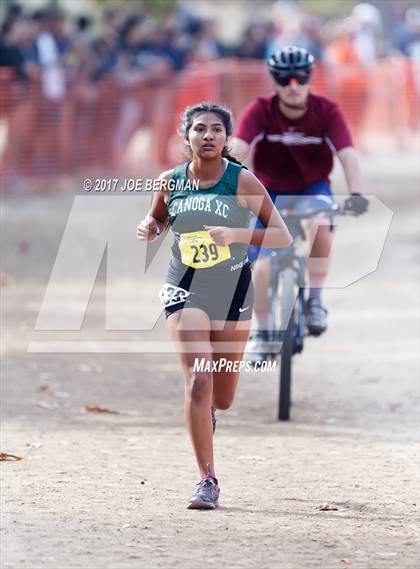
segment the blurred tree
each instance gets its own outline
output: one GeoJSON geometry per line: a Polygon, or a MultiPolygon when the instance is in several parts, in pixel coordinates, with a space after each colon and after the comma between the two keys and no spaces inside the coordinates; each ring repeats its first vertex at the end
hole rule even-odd
{"type": "Polygon", "coordinates": [[[89,0],[95,5],[104,8],[120,8],[132,10],[134,12],[140,12],[144,11],[156,18],[162,19],[169,15],[173,11],[177,4],[177,0],[89,0]]]}

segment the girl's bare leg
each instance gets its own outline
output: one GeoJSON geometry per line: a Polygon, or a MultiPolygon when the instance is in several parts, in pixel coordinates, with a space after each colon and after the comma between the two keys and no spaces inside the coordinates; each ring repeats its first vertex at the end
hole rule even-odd
{"type": "Polygon", "coordinates": [[[211,341],[214,348],[213,361],[218,362],[223,358],[232,363],[230,372],[228,367],[213,373],[213,405],[218,409],[228,409],[233,403],[240,372],[233,370],[235,362],[241,362],[244,354],[250,331],[251,324],[251,320],[241,322],[227,321],[224,330],[215,329],[211,333],[211,341]],[[218,347],[223,351],[218,351],[218,347]],[[235,351],[228,351],[231,349],[235,351]]]}
{"type": "Polygon", "coordinates": [[[211,409],[213,394],[213,373],[207,369],[212,366],[212,350],[210,342],[210,320],[204,311],[193,308],[187,308],[172,314],[168,317],[167,322],[182,365],[185,383],[185,402],[184,406],[186,423],[194,450],[201,477],[205,476],[207,472],[207,464],[211,465],[210,474],[215,477],[213,450],[213,433],[211,415],[211,409]],[[194,363],[204,360],[204,368],[201,372],[194,368],[194,363]]]}

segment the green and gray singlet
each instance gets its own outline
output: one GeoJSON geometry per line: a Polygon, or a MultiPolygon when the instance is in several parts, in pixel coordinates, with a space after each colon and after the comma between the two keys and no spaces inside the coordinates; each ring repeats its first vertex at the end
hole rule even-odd
{"type": "Polygon", "coordinates": [[[243,264],[247,259],[248,245],[243,243],[235,243],[223,246],[215,244],[208,232],[204,229],[204,225],[237,228],[249,228],[250,210],[239,205],[237,198],[238,179],[242,166],[228,160],[224,173],[219,181],[209,188],[195,189],[188,178],[187,171],[190,162],[179,165],[173,169],[172,182],[174,188],[170,192],[168,202],[169,219],[175,238],[172,250],[174,258],[184,265],[195,269],[224,268],[229,270],[236,265],[243,264]]]}

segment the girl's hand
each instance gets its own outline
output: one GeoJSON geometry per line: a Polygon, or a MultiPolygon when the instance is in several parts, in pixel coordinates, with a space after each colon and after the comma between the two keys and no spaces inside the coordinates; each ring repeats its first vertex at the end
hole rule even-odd
{"type": "Polygon", "coordinates": [[[147,215],[145,219],[138,225],[137,230],[137,237],[139,240],[154,241],[160,233],[160,224],[156,219],[151,216],[147,215]]]}
{"type": "Polygon", "coordinates": [[[235,242],[235,232],[233,228],[231,228],[220,226],[211,226],[203,225],[204,229],[208,231],[214,242],[218,245],[229,245],[235,242]]]}

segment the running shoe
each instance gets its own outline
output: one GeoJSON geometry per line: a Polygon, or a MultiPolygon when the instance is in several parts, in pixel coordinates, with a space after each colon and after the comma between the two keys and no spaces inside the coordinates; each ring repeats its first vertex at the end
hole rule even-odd
{"type": "Polygon", "coordinates": [[[319,300],[313,299],[309,299],[306,304],[306,322],[309,334],[316,336],[318,336],[324,332],[327,328],[327,316],[328,312],[322,305],[319,300]]]}
{"type": "Polygon", "coordinates": [[[188,509],[214,509],[218,507],[218,502],[220,491],[217,479],[211,476],[210,471],[210,464],[207,464],[207,475],[196,485],[196,489],[193,495],[189,499],[188,509]]]}
{"type": "Polygon", "coordinates": [[[213,429],[213,434],[215,433],[217,421],[216,416],[216,408],[213,406],[211,406],[212,425],[213,429]]]}
{"type": "Polygon", "coordinates": [[[249,361],[253,362],[253,363],[266,361],[268,357],[267,349],[265,344],[269,341],[269,334],[267,330],[256,330],[252,336],[250,340],[249,344],[247,348],[247,354],[249,361]]]}

